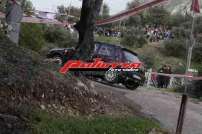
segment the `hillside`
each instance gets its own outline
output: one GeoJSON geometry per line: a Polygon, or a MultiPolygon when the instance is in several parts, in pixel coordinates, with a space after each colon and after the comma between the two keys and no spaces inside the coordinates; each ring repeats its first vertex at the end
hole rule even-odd
{"type": "Polygon", "coordinates": [[[112,101],[113,98],[109,94],[99,93],[95,90],[91,82],[90,82],[84,78],[76,78],[70,75],[65,76],[58,74],[58,68],[53,65],[46,63],[42,62],[41,57],[36,53],[27,49],[17,47],[12,43],[5,37],[0,37],[0,124],[1,134],[8,133],[23,134],[24,132],[29,130],[31,124],[35,118],[33,119],[32,114],[38,111],[42,110],[55,115],[60,116],[74,116],[83,115],[87,116],[100,115],[117,115],[126,113],[130,113],[130,110],[123,104],[114,100],[112,101]]]}
{"type": "Polygon", "coordinates": [[[185,64],[183,60],[182,59],[170,56],[166,56],[164,53],[164,45],[163,47],[161,43],[150,43],[146,45],[145,45],[141,48],[136,49],[133,51],[137,52],[140,57],[144,59],[144,60],[148,65],[153,67],[154,69],[158,70],[163,65],[167,64],[172,66],[173,71],[178,73],[183,70],[178,70],[179,68],[183,68],[184,64],[185,64]]]}

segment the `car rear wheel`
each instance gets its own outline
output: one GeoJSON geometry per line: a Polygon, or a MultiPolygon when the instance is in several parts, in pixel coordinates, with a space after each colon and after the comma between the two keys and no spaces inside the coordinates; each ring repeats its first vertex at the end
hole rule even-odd
{"type": "Polygon", "coordinates": [[[138,83],[131,80],[129,80],[124,83],[124,84],[126,88],[132,90],[136,90],[139,86],[139,84],[138,83]]]}

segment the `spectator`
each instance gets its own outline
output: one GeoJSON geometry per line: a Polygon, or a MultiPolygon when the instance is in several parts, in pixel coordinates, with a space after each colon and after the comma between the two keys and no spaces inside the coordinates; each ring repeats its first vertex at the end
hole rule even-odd
{"type": "MultiPolygon", "coordinates": [[[[158,88],[164,88],[165,76],[159,75],[157,77],[158,88]]],[[[163,67],[159,69],[158,73],[164,73],[166,68],[165,64],[163,67]]]]}
{"type": "MultiPolygon", "coordinates": [[[[170,76],[165,76],[164,80],[165,80],[164,84],[164,88],[168,88],[170,81],[170,76]]],[[[172,70],[171,66],[167,65],[166,68],[165,72],[164,73],[168,74],[172,74],[172,70]]]]}

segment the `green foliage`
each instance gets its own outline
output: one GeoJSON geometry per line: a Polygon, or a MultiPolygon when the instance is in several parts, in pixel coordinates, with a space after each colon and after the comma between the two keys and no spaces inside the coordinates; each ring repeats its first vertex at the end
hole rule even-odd
{"type": "Polygon", "coordinates": [[[127,3],[127,8],[130,9],[136,7],[140,5],[140,1],[138,0],[132,0],[132,1],[127,3]]]}
{"type": "Polygon", "coordinates": [[[189,38],[190,34],[190,30],[186,29],[185,29],[182,27],[173,27],[172,31],[174,35],[174,36],[176,39],[180,39],[189,38]]]}
{"type": "Polygon", "coordinates": [[[154,128],[159,128],[158,124],[151,120],[146,119],[137,117],[121,117],[117,118],[113,117],[94,117],[96,118],[74,117],[76,118],[71,117],[55,118],[43,113],[44,114],[37,115],[37,119],[40,119],[40,122],[36,122],[33,128],[34,134],[86,134],[146,134],[152,130],[154,128]]]}
{"type": "Polygon", "coordinates": [[[173,14],[175,15],[170,15],[168,19],[167,20],[167,25],[171,27],[175,26],[173,27],[179,27],[183,25],[185,26],[183,27],[189,26],[190,28],[191,24],[190,25],[191,20],[190,22],[191,18],[190,16],[184,16],[181,14],[173,14]]]}
{"type": "Polygon", "coordinates": [[[31,1],[29,0],[25,0],[23,7],[24,13],[27,15],[32,15],[34,10],[35,10],[31,1]]]}
{"type": "MultiPolygon", "coordinates": [[[[129,26],[137,26],[139,27],[150,24],[153,25],[163,25],[167,24],[169,19],[167,18],[171,15],[170,14],[164,7],[153,7],[155,8],[151,8],[135,16],[130,17],[127,21],[126,19],[126,25],[129,26]]],[[[141,2],[138,0],[134,0],[130,2],[127,5],[127,9],[129,9],[139,6],[141,2]]]]}
{"type": "Polygon", "coordinates": [[[195,97],[200,98],[202,97],[202,89],[201,91],[202,87],[202,81],[201,80],[199,81],[195,81],[194,80],[193,85],[191,89],[191,93],[189,93],[195,97]]]}
{"type": "MultiPolygon", "coordinates": [[[[202,89],[201,91],[202,87],[202,80],[197,80],[199,81],[193,81],[190,89],[189,92],[192,96],[197,98],[200,99],[202,98],[202,89]]],[[[202,76],[202,66],[201,62],[197,62],[194,66],[195,69],[196,67],[199,72],[199,74],[197,75],[202,76]]]]}
{"type": "MultiPolygon", "coordinates": [[[[23,5],[24,9],[24,11],[26,14],[30,14],[34,9],[32,2],[29,0],[25,0],[23,5]]],[[[0,11],[5,11],[5,8],[7,0],[0,0],[0,11]]]]}
{"type": "Polygon", "coordinates": [[[146,55],[140,55],[141,62],[142,60],[143,62],[146,66],[146,68],[152,68],[154,65],[155,61],[154,57],[153,57],[149,55],[145,56],[146,55]]]}
{"type": "MultiPolygon", "coordinates": [[[[129,26],[136,26],[141,27],[147,25],[167,25],[173,22],[170,22],[170,13],[163,7],[154,7],[156,8],[151,8],[135,16],[131,17],[127,20],[126,21],[126,25],[129,26]]],[[[129,3],[128,4],[127,8],[129,9],[134,7],[140,5],[140,2],[136,0],[133,1],[129,3]]]]}
{"type": "Polygon", "coordinates": [[[194,51],[193,56],[193,58],[192,58],[194,62],[198,63],[202,63],[202,47],[198,47],[193,50],[194,51]]]}
{"type": "Polygon", "coordinates": [[[50,43],[54,43],[56,46],[61,47],[71,47],[76,45],[76,38],[73,38],[73,34],[72,36],[71,33],[67,30],[63,28],[59,27],[55,27],[51,26],[47,28],[45,32],[45,39],[50,43]]]}
{"type": "Polygon", "coordinates": [[[66,16],[68,13],[68,9],[65,9],[67,8],[63,5],[57,7],[58,13],[56,17],[59,21],[63,21],[67,20],[67,16],[66,16]]]}
{"type": "Polygon", "coordinates": [[[81,9],[78,8],[73,6],[70,7],[66,7],[63,5],[59,6],[57,8],[57,13],[56,18],[60,21],[67,21],[74,22],[78,21],[80,17],[81,9]]]}
{"type": "Polygon", "coordinates": [[[126,26],[136,26],[137,27],[142,25],[142,19],[141,15],[137,15],[137,16],[130,17],[126,22],[126,26]]]}
{"type": "Polygon", "coordinates": [[[105,3],[104,2],[102,9],[101,18],[104,19],[109,17],[110,15],[110,10],[109,6],[105,3]]]}
{"type": "Polygon", "coordinates": [[[22,46],[25,47],[34,51],[39,51],[45,44],[44,34],[42,25],[36,24],[22,24],[21,28],[20,39],[19,43],[21,47],[22,46]]]}
{"type": "Polygon", "coordinates": [[[95,40],[99,42],[106,42],[112,44],[120,44],[120,40],[122,40],[120,38],[112,37],[100,36],[96,36],[96,39],[95,40]]]}
{"type": "Polygon", "coordinates": [[[4,37],[5,39],[5,32],[3,28],[0,28],[0,39],[1,41],[4,37]]]}
{"type": "Polygon", "coordinates": [[[127,47],[131,47],[138,48],[144,47],[142,46],[145,45],[147,42],[144,36],[144,32],[139,29],[134,28],[130,28],[128,31],[123,34],[123,37],[121,41],[121,44],[127,47]]]}
{"type": "Polygon", "coordinates": [[[0,11],[5,11],[5,7],[7,0],[1,0],[0,3],[0,11]]]}
{"type": "Polygon", "coordinates": [[[153,7],[155,8],[151,8],[147,11],[146,12],[145,14],[144,12],[143,19],[143,23],[146,24],[150,24],[155,25],[153,24],[160,25],[164,25],[168,23],[168,19],[170,15],[170,13],[163,7],[153,7]]]}
{"type": "Polygon", "coordinates": [[[186,54],[186,41],[182,39],[172,39],[174,40],[169,40],[164,42],[165,47],[164,54],[168,56],[172,56],[176,57],[185,58],[186,54]]]}

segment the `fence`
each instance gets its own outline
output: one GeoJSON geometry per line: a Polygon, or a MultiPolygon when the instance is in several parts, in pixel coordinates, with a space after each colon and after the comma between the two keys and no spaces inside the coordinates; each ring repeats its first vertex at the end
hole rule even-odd
{"type": "Polygon", "coordinates": [[[151,87],[152,86],[157,87],[157,79],[153,79],[152,77],[154,76],[158,77],[156,76],[163,76],[170,77],[168,88],[174,88],[182,86],[184,86],[186,78],[187,80],[188,78],[188,82],[199,80],[202,80],[202,77],[195,77],[192,75],[175,74],[166,74],[162,73],[152,72],[151,68],[148,72],[147,71],[145,75],[146,77],[146,83],[145,83],[147,87],[151,87]]]}

